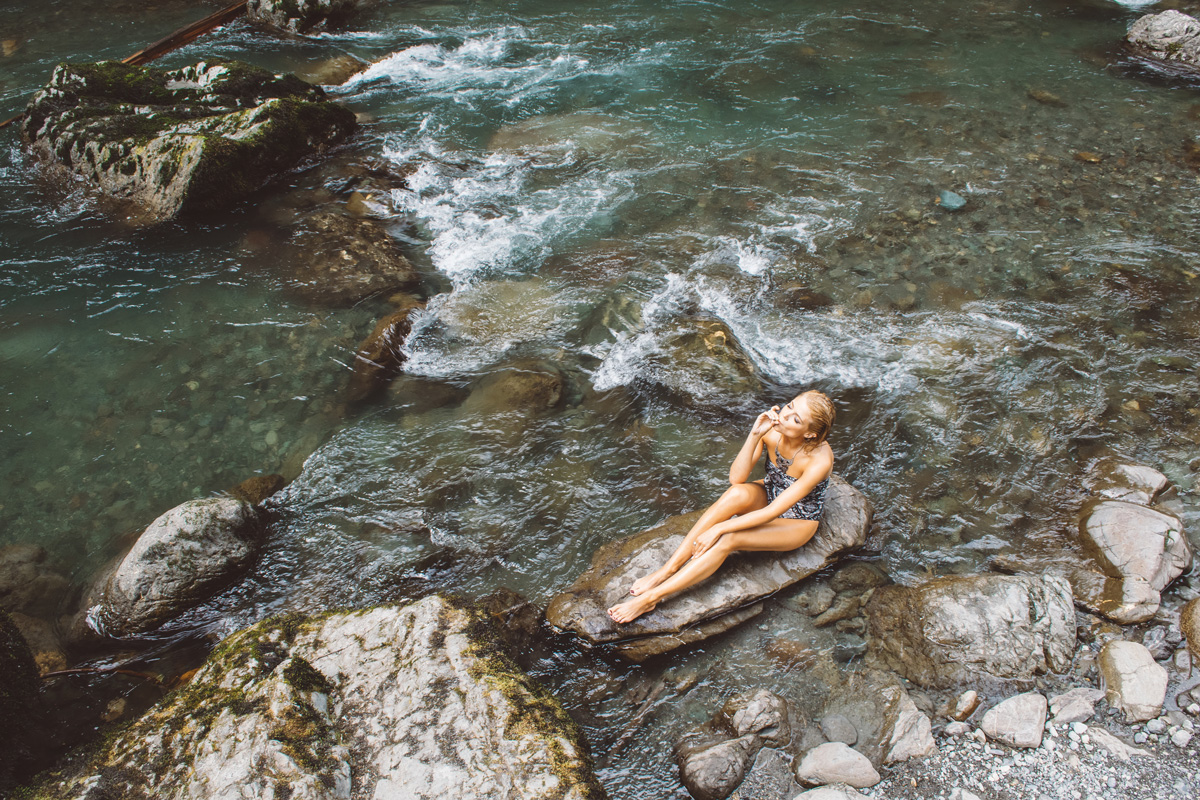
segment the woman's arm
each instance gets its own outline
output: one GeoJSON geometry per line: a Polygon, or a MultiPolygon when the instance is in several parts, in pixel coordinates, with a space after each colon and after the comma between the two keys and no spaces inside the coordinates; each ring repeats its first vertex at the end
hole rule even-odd
{"type": "Polygon", "coordinates": [[[736,485],[748,482],[753,468],[761,455],[763,446],[763,438],[772,426],[771,411],[761,413],[756,419],[752,428],[730,468],[729,479],[731,485],[736,485]]]}
{"type": "Polygon", "coordinates": [[[831,450],[827,447],[812,456],[799,477],[772,502],[764,508],[731,518],[715,525],[709,529],[718,531],[720,535],[761,525],[777,518],[805,497],[823,480],[831,474],[833,463],[833,455],[831,450]]]}

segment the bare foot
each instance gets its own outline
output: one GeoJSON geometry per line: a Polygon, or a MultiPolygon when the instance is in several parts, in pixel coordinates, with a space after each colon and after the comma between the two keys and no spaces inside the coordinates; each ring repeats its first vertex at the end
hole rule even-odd
{"type": "Polygon", "coordinates": [[[657,600],[653,600],[647,597],[636,597],[636,598],[609,608],[608,613],[613,620],[619,624],[627,623],[654,609],[657,604],[657,600]]]}
{"type": "Polygon", "coordinates": [[[630,590],[630,594],[636,596],[640,595],[662,583],[668,577],[660,569],[635,581],[630,590]]]}

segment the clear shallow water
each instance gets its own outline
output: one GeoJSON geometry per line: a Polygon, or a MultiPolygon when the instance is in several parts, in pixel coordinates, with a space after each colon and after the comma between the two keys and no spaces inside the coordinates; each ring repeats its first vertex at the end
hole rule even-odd
{"type": "MultiPolygon", "coordinates": [[[[1136,13],[1108,3],[883,4],[795,3],[556,4],[533,2],[382,7],[347,31],[308,41],[273,39],[236,24],[165,59],[175,65],[218,54],[289,71],[347,51],[374,65],[331,93],[372,119],[353,147],[393,172],[369,206],[409,235],[433,293],[416,326],[406,372],[380,404],[346,417],[338,411],[354,347],[389,306],[380,298],[341,310],[298,304],[260,245],[309,204],[348,199],[334,168],[299,175],[222,216],[137,231],[104,220],[85,199],[41,184],[9,130],[0,146],[0,374],[5,487],[0,519],[3,542],[40,541],[81,578],[162,510],[264,471],[292,476],[268,553],[249,579],[177,625],[229,629],[278,610],[371,603],[444,587],[475,597],[506,584],[541,605],[584,569],[595,547],[711,499],[754,411],[801,388],[820,387],[839,400],[838,469],[875,501],[883,543],[877,561],[896,577],[975,570],[991,554],[1057,540],[1070,525],[1087,461],[1114,451],[1162,469],[1179,484],[1192,530],[1197,513],[1190,463],[1200,443],[1195,172],[1188,155],[1200,104],[1194,89],[1131,76],[1108,53],[1136,13]],[[548,414],[503,413],[454,392],[528,357],[558,363],[569,381],[564,407],[548,414]],[[696,364],[662,350],[693,319],[720,319],[756,366],[756,391],[705,382],[696,364]],[[810,311],[788,306],[784,291],[795,284],[827,295],[833,303],[810,311]],[[969,206],[951,215],[933,203],[942,188],[965,195],[969,206]]],[[[622,667],[558,641],[532,664],[584,723],[614,797],[684,796],[664,758],[678,733],[756,677],[806,704],[805,675],[777,673],[763,642],[793,635],[837,647],[777,603],[762,624],[648,667],[622,667]],[[667,681],[635,737],[610,754],[657,681],[667,681]]],[[[122,56],[197,15],[187,3],[131,8],[65,3],[7,4],[0,16],[12,53],[0,59],[0,111],[16,113],[58,60],[122,56]]]]}

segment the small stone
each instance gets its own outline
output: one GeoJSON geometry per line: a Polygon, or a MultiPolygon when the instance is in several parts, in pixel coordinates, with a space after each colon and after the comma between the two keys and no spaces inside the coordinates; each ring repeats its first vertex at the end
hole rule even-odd
{"type": "Polygon", "coordinates": [[[959,695],[952,706],[947,709],[947,716],[954,720],[963,721],[970,717],[978,707],[980,703],[978,693],[973,690],[968,690],[959,695]]]}
{"type": "Polygon", "coordinates": [[[1093,152],[1087,151],[1078,151],[1074,153],[1074,158],[1078,161],[1086,163],[1099,163],[1103,160],[1103,156],[1093,152]]]}
{"type": "Polygon", "coordinates": [[[1043,105],[1054,107],[1063,108],[1067,107],[1067,103],[1056,95],[1048,91],[1034,88],[1027,89],[1027,97],[1043,105]]]}
{"type": "Polygon", "coordinates": [[[277,445],[279,441],[279,437],[277,431],[271,430],[266,434],[265,439],[266,444],[273,447],[277,445]]]}
{"type": "Polygon", "coordinates": [[[939,204],[948,211],[956,211],[961,209],[966,205],[967,201],[964,197],[950,190],[942,190],[939,195],[939,204]]]}
{"type": "Polygon", "coordinates": [[[1174,745],[1180,748],[1186,747],[1190,742],[1193,737],[1193,733],[1181,729],[1172,734],[1170,738],[1174,745]]]}
{"type": "Polygon", "coordinates": [[[1014,747],[1037,747],[1041,744],[1047,714],[1048,702],[1044,696],[1035,691],[1008,698],[990,709],[984,716],[981,727],[988,737],[1014,747]]]}
{"type": "Polygon", "coordinates": [[[1192,703],[1187,706],[1186,711],[1190,714],[1194,716],[1200,715],[1200,703],[1192,703]]]}
{"type": "Polygon", "coordinates": [[[1162,734],[1167,728],[1167,722],[1161,718],[1156,718],[1148,721],[1145,726],[1145,730],[1149,733],[1156,734],[1162,734]]]}
{"type": "Polygon", "coordinates": [[[1071,726],[1072,732],[1081,736],[1088,731],[1088,726],[1080,722],[1074,722],[1071,726]]]}
{"type": "Polygon", "coordinates": [[[1148,740],[1148,735],[1144,732],[1138,731],[1140,732],[1135,733],[1133,738],[1135,743],[1140,744],[1145,744],[1148,740]]]}
{"type": "Polygon", "coordinates": [[[949,737],[960,737],[969,733],[972,727],[965,722],[958,721],[954,721],[947,724],[944,729],[945,735],[949,737]]]}

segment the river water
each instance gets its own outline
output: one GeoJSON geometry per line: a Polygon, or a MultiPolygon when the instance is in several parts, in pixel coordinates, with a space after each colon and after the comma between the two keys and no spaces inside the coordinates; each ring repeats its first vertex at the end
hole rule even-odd
{"type": "MultiPolygon", "coordinates": [[[[957,2],[613,2],[383,3],[345,31],[304,40],[275,38],[237,22],[163,59],[168,67],[220,55],[292,72],[348,52],[372,66],[329,92],[367,120],[344,159],[369,159],[391,177],[367,199],[424,273],[428,307],[418,316],[405,371],[381,402],[348,415],[338,410],[356,345],[389,308],[384,298],[332,309],[297,301],[257,245],[287,226],[305,202],[345,203],[349,190],[321,169],[295,175],[224,214],[142,229],[108,220],[85,194],[45,184],[11,128],[0,133],[0,372],[2,384],[0,543],[38,542],[81,581],[161,511],[263,472],[291,477],[267,554],[248,579],[171,628],[227,631],[279,610],[363,605],[445,588],[475,598],[506,585],[542,606],[585,568],[595,547],[711,500],[756,410],[810,387],[835,397],[837,470],[874,501],[878,525],[870,558],[898,580],[979,569],[988,556],[1056,543],[1071,526],[1088,461],[1110,452],[1160,468],[1178,485],[1194,541],[1198,512],[1191,463],[1200,446],[1197,188],[1199,96],[1194,86],[1160,80],[1122,60],[1115,46],[1138,11],[1101,0],[957,2]],[[568,379],[564,404],[549,413],[521,413],[460,399],[498,370],[533,361],[556,365],[568,379]],[[712,380],[713,366],[667,346],[697,321],[721,321],[754,365],[750,390],[712,380]],[[968,200],[953,213],[936,202],[945,189],[968,200]]],[[[561,641],[541,648],[529,664],[581,721],[614,798],[686,797],[667,755],[675,737],[745,685],[771,685],[804,703],[804,675],[782,675],[762,654],[762,642],[798,624],[781,605],[737,634],[645,666],[629,667],[561,641]]],[[[0,11],[0,113],[16,114],[58,61],[121,57],[213,8],[186,2],[9,1],[0,11]]],[[[805,631],[836,652],[836,635],[805,631]]]]}

